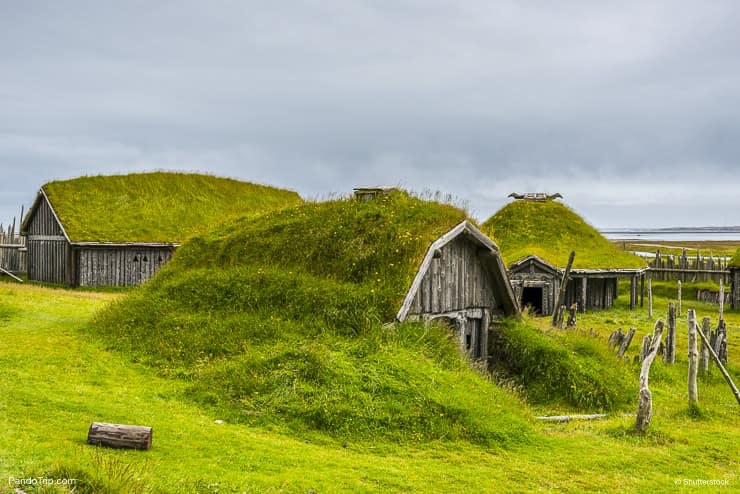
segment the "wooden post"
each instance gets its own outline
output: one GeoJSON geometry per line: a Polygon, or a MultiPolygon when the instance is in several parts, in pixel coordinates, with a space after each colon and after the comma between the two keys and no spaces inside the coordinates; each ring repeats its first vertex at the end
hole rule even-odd
{"type": "Polygon", "coordinates": [[[558,315],[562,310],[561,306],[563,305],[566,293],[569,278],[571,269],[574,261],[575,255],[575,251],[571,251],[569,258],[562,280],[555,306],[555,312],[553,315],[551,326],[558,327],[558,321],[563,319],[558,315]]]}
{"type": "Polygon", "coordinates": [[[640,277],[640,307],[643,308],[644,306],[645,283],[645,274],[643,273],[640,277]]]}
{"type": "Polygon", "coordinates": [[[577,322],[577,315],[578,303],[573,303],[568,310],[569,312],[569,316],[567,320],[566,326],[571,327],[576,326],[577,322]]]}
{"type": "Polygon", "coordinates": [[[648,279],[648,314],[651,319],[652,319],[653,315],[653,305],[652,286],[651,279],[648,279]]]}
{"type": "MultiPolygon", "coordinates": [[[[702,339],[701,341],[699,359],[699,370],[703,372],[707,372],[709,363],[709,344],[702,339]]],[[[711,321],[709,317],[704,317],[702,320],[702,329],[705,334],[708,334],[711,329],[711,321]]]]}
{"type": "Polygon", "coordinates": [[[621,359],[629,347],[636,331],[636,328],[630,328],[629,332],[625,335],[621,342],[619,350],[616,357],[621,359]]]}
{"type": "Polygon", "coordinates": [[[682,284],[681,280],[678,280],[678,289],[677,300],[678,304],[677,313],[677,317],[679,317],[682,312],[682,284]]]}
{"type": "Polygon", "coordinates": [[[695,331],[698,332],[702,340],[706,345],[709,350],[710,354],[719,368],[724,377],[728,384],[731,388],[738,404],[740,405],[740,392],[732,380],[731,377],[723,365],[718,356],[711,347],[708,343],[707,338],[700,328],[697,327],[695,320],[694,322],[695,331]]]}
{"type": "Polygon", "coordinates": [[[638,408],[636,418],[636,427],[637,431],[642,433],[646,432],[650,424],[652,413],[652,397],[648,386],[649,374],[650,368],[660,345],[663,329],[663,322],[659,319],[655,324],[652,337],[646,335],[645,339],[650,342],[648,348],[647,352],[643,360],[639,380],[640,388],[638,400],[638,408]]]}
{"type": "Polygon", "coordinates": [[[150,427],[93,422],[90,427],[88,434],[87,443],[93,445],[100,445],[115,448],[122,448],[148,450],[151,448],[152,438],[152,428],[150,427]]]}
{"type": "Polygon", "coordinates": [[[664,363],[671,364],[675,364],[675,354],[676,342],[675,338],[676,326],[676,305],[671,301],[668,305],[668,312],[667,323],[668,327],[666,339],[664,358],[664,363]]]}
{"type": "Polygon", "coordinates": [[[636,288],[637,283],[637,279],[635,275],[631,277],[630,286],[630,310],[634,310],[636,306],[637,286],[636,288]]]}
{"type": "Polygon", "coordinates": [[[650,350],[652,342],[652,336],[649,334],[644,336],[640,352],[639,358],[639,362],[643,362],[647,356],[650,350]]]}
{"type": "Polygon", "coordinates": [[[691,309],[688,312],[688,400],[689,406],[698,406],[697,374],[697,362],[698,358],[696,329],[697,329],[695,310],[691,309]]]}
{"type": "Polygon", "coordinates": [[[723,277],[720,277],[719,292],[719,318],[721,322],[723,320],[724,300],[724,282],[723,277]]]}
{"type": "Polygon", "coordinates": [[[587,303],[587,282],[588,278],[584,276],[581,279],[581,300],[579,304],[579,311],[585,314],[587,303]]]}

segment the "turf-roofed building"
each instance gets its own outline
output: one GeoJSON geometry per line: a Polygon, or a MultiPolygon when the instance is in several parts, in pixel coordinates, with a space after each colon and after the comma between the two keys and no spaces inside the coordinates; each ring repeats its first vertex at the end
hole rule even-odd
{"type": "Polygon", "coordinates": [[[196,174],[155,172],[128,175],[92,176],[48,183],[42,186],[21,227],[21,233],[27,237],[28,259],[28,276],[30,280],[74,286],[119,286],[138,285],[150,279],[172,256],[174,249],[188,237],[211,227],[232,215],[249,214],[283,207],[302,202],[295,192],[218,177],[196,174]]]}
{"type": "Polygon", "coordinates": [[[521,307],[530,306],[537,314],[548,315],[553,313],[563,274],[572,250],[576,253],[566,292],[564,304],[569,307],[576,302],[580,311],[609,308],[613,305],[618,293],[618,278],[627,278],[631,280],[630,298],[632,308],[636,304],[638,296],[638,282],[644,275],[647,266],[643,260],[637,256],[621,251],[568,207],[543,194],[529,194],[519,196],[496,213],[483,224],[483,231],[495,239],[508,266],[511,283],[521,307]]]}

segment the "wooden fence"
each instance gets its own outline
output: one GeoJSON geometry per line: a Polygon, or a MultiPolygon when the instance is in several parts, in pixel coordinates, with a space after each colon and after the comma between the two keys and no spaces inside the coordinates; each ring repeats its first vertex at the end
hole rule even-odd
{"type": "Polygon", "coordinates": [[[25,238],[19,235],[16,231],[16,223],[14,219],[12,224],[6,227],[0,224],[0,268],[15,274],[25,273],[27,270],[27,252],[25,238]]]}
{"type": "Polygon", "coordinates": [[[658,251],[655,257],[648,260],[650,278],[658,280],[679,280],[686,282],[713,281],[718,283],[722,280],[729,285],[728,259],[722,258],[694,256],[688,257],[685,250],[679,255],[663,255],[658,251]]]}

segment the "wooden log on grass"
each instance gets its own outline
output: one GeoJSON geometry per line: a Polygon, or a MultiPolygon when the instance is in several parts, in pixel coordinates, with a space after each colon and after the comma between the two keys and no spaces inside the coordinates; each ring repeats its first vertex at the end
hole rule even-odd
{"type": "Polygon", "coordinates": [[[636,427],[637,431],[642,433],[646,432],[650,424],[652,413],[652,396],[648,386],[650,368],[658,350],[661,340],[664,327],[663,321],[659,320],[655,323],[652,337],[645,335],[650,342],[648,350],[643,360],[639,380],[640,388],[638,400],[638,408],[636,418],[636,427]]]}
{"type": "Polygon", "coordinates": [[[624,337],[622,330],[622,328],[619,328],[611,334],[608,340],[609,347],[613,349],[620,345],[624,337]]]}
{"type": "Polygon", "coordinates": [[[690,407],[697,406],[698,402],[697,376],[698,362],[697,340],[696,331],[697,327],[695,311],[691,308],[688,312],[688,402],[690,407]]]}
{"type": "Polygon", "coordinates": [[[664,363],[671,364],[675,364],[675,354],[676,342],[675,338],[676,330],[676,305],[671,301],[668,305],[667,330],[665,344],[664,363]]]}
{"type": "Polygon", "coordinates": [[[152,443],[152,428],[143,426],[127,425],[107,423],[93,422],[88,432],[87,443],[93,445],[100,445],[115,448],[119,448],[145,450],[150,450],[152,443]]]}
{"type": "Polygon", "coordinates": [[[725,368],[722,364],[718,355],[714,351],[709,344],[707,338],[703,332],[698,326],[694,319],[694,328],[701,338],[707,345],[710,354],[719,368],[724,377],[728,384],[731,388],[736,399],[740,406],[740,392],[734,383],[731,377],[725,368]]]}

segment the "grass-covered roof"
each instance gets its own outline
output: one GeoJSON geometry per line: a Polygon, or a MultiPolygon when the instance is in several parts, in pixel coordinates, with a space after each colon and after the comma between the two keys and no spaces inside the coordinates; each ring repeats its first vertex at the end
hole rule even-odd
{"type": "Polygon", "coordinates": [[[479,443],[506,444],[528,434],[529,426],[523,421],[515,400],[470,369],[448,329],[415,322],[386,327],[382,323],[392,321],[430,244],[467,217],[464,212],[454,207],[421,200],[399,192],[367,202],[346,199],[301,205],[256,216],[235,219],[185,242],[172,259],[153,279],[99,315],[92,330],[114,346],[170,375],[188,377],[188,395],[200,404],[216,407],[219,418],[301,431],[325,431],[347,441],[382,437],[412,441],[460,438],[479,443]]]}
{"type": "Polygon", "coordinates": [[[729,267],[740,268],[740,248],[738,248],[733,256],[730,260],[728,264],[729,267]]]}
{"type": "Polygon", "coordinates": [[[264,211],[301,203],[301,197],[295,192],[231,179],[192,173],[154,172],[123,175],[91,176],[47,183],[42,187],[72,242],[156,242],[177,243],[198,232],[203,231],[230,216],[264,211]]]}
{"type": "Polygon", "coordinates": [[[503,207],[483,224],[483,231],[496,240],[506,264],[510,265],[530,255],[535,255],[556,267],[562,268],[566,266],[570,252],[576,251],[573,269],[619,269],[642,268],[646,266],[644,261],[639,257],[620,250],[570,208],[554,200],[540,201],[516,200],[503,207]]]}

